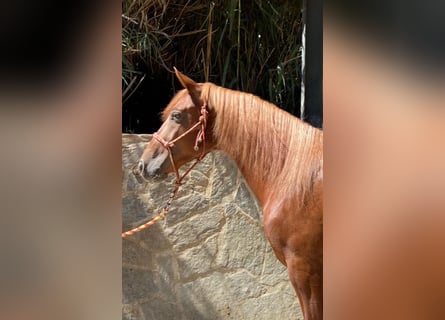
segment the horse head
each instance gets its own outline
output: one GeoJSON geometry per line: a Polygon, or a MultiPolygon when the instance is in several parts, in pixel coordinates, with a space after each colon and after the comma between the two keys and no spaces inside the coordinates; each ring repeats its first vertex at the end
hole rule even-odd
{"type": "Polygon", "coordinates": [[[159,178],[174,171],[179,181],[178,168],[194,159],[202,159],[206,152],[205,137],[205,133],[207,118],[207,111],[205,103],[201,97],[202,84],[197,83],[174,68],[176,76],[184,88],[184,89],[178,92],[161,114],[163,123],[146,147],[141,157],[135,167],[133,171],[135,175],[147,179],[159,178]]]}

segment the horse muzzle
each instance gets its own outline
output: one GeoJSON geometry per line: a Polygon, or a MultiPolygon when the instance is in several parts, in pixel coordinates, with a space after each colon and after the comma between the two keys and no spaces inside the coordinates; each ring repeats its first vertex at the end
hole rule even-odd
{"type": "Polygon", "coordinates": [[[156,168],[151,168],[145,164],[145,163],[141,158],[132,168],[132,172],[134,176],[135,176],[139,183],[141,183],[144,181],[153,180],[159,177],[160,177],[161,173],[160,167],[156,168]]]}

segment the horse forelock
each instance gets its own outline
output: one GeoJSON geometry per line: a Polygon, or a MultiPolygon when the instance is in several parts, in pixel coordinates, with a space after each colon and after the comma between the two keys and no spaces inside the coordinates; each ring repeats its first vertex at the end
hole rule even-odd
{"type": "Polygon", "coordinates": [[[161,117],[162,121],[165,121],[173,110],[173,109],[177,108],[179,103],[182,102],[185,97],[187,97],[188,94],[186,89],[181,89],[183,90],[178,91],[175,95],[171,100],[167,106],[161,113],[161,117]]]}

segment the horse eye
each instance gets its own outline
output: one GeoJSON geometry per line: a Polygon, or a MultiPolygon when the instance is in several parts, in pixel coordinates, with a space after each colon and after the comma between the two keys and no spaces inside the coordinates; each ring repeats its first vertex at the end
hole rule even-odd
{"type": "Polygon", "coordinates": [[[171,120],[173,120],[177,122],[181,122],[180,121],[182,117],[182,116],[181,112],[173,112],[171,115],[171,120]]]}

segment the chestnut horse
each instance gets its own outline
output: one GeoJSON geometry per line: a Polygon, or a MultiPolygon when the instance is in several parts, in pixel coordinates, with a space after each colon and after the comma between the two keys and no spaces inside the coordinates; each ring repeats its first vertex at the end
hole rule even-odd
{"type": "Polygon", "coordinates": [[[148,144],[138,163],[138,173],[146,178],[152,178],[171,172],[178,173],[177,168],[194,159],[200,160],[208,151],[221,150],[227,153],[237,164],[244,177],[263,208],[263,226],[265,233],[278,260],[287,267],[289,277],[299,299],[305,320],[322,319],[322,224],[323,134],[321,130],[313,127],[270,103],[250,94],[223,88],[210,83],[197,83],[175,69],[176,75],[185,89],[178,92],[162,113],[163,124],[148,144]]]}

